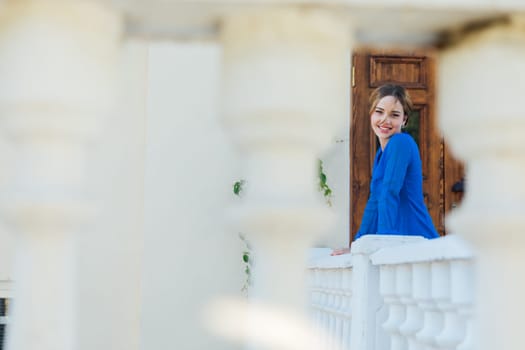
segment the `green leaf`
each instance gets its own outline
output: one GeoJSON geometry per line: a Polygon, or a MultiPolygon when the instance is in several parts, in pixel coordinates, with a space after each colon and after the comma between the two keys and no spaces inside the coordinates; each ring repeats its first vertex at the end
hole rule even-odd
{"type": "Polygon", "coordinates": [[[327,197],[331,195],[332,193],[331,189],[327,188],[326,190],[325,188],[324,195],[326,197],[327,197]]]}
{"type": "Polygon", "coordinates": [[[249,254],[245,254],[247,253],[243,254],[243,258],[242,256],[244,262],[247,263],[249,263],[249,254]]]}
{"type": "Polygon", "coordinates": [[[233,191],[235,195],[239,195],[241,188],[240,182],[238,181],[234,183],[233,187],[233,191]]]}

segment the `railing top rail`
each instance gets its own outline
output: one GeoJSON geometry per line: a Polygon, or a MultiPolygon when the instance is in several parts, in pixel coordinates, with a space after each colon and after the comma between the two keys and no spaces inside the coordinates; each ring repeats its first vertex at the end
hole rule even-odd
{"type": "Polygon", "coordinates": [[[351,254],[346,254],[335,256],[331,256],[332,248],[312,248],[310,251],[310,256],[307,267],[310,269],[335,269],[340,268],[340,269],[353,267],[351,254]]]}
{"type": "Polygon", "coordinates": [[[450,260],[469,260],[474,258],[474,252],[471,246],[463,239],[456,235],[450,235],[436,239],[427,240],[390,247],[386,247],[379,250],[370,256],[371,260],[374,265],[384,265],[410,263],[435,261],[450,260]]]}
{"type": "Polygon", "coordinates": [[[382,249],[389,247],[395,247],[405,245],[411,243],[419,242],[425,240],[424,238],[419,236],[396,235],[369,234],[371,235],[365,235],[360,238],[352,243],[351,251],[352,255],[369,255],[374,253],[382,249]]]}

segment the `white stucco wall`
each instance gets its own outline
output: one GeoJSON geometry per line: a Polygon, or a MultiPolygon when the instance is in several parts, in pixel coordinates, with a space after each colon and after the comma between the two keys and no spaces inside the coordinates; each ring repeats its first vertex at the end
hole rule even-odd
{"type": "Polygon", "coordinates": [[[232,345],[215,338],[204,329],[201,316],[204,306],[219,295],[240,295],[244,277],[241,262],[242,245],[236,233],[225,225],[225,209],[233,201],[232,183],[240,177],[237,159],[227,136],[219,123],[219,95],[220,51],[218,45],[205,43],[179,44],[160,42],[151,44],[149,58],[149,86],[146,159],[144,260],[142,284],[142,349],[182,349],[186,350],[217,349],[232,349],[232,345]]]}
{"type": "Polygon", "coordinates": [[[129,40],[124,45],[122,61],[120,65],[120,87],[117,111],[105,120],[101,126],[102,133],[93,146],[89,163],[89,175],[88,194],[97,200],[95,224],[86,231],[77,235],[77,313],[78,319],[77,330],[80,350],[96,349],[103,350],[135,350],[139,349],[140,329],[140,282],[142,265],[143,231],[144,165],[148,46],[145,42],[129,40]]]}
{"type": "MultiPolygon", "coordinates": [[[[11,287],[9,281],[12,277],[12,267],[14,255],[15,237],[12,235],[11,228],[6,225],[3,221],[0,221],[0,294],[7,295],[9,291],[4,290],[11,287]]],[[[6,170],[10,168],[9,166],[12,155],[10,144],[6,139],[6,135],[2,133],[0,136],[0,167],[5,170],[0,173],[0,190],[4,189],[8,181],[8,175],[6,170]]]]}
{"type": "MultiPolygon", "coordinates": [[[[340,122],[339,127],[334,136],[332,145],[321,154],[320,158],[323,162],[324,173],[327,175],[327,184],[332,189],[333,195],[331,199],[332,205],[330,209],[336,214],[336,219],[333,226],[327,229],[325,233],[318,241],[316,245],[320,247],[348,247],[349,241],[349,197],[350,193],[349,184],[350,154],[349,146],[350,124],[351,117],[350,112],[350,99],[345,102],[345,114],[340,116],[340,122]]],[[[351,66],[351,53],[348,52],[347,80],[345,96],[351,96],[350,76],[351,66]]]]}
{"type": "Polygon", "coordinates": [[[333,192],[330,209],[337,215],[333,226],[328,228],[322,237],[316,243],[316,247],[348,247],[349,241],[349,170],[350,163],[349,156],[349,129],[350,119],[348,116],[335,137],[333,145],[320,156],[323,162],[324,173],[327,175],[327,183],[333,192]]]}
{"type": "Polygon", "coordinates": [[[11,276],[12,261],[14,252],[14,240],[11,233],[6,226],[0,223],[0,281],[6,281],[10,280],[11,276]]]}

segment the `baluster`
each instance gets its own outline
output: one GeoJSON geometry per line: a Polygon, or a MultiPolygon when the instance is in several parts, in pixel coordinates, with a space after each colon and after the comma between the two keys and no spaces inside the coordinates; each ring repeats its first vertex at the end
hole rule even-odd
{"type": "Polygon", "coordinates": [[[421,348],[420,344],[415,341],[415,334],[421,329],[423,320],[422,313],[415,298],[414,293],[415,285],[420,282],[417,266],[419,264],[415,264],[410,267],[411,271],[409,286],[410,289],[403,302],[406,306],[406,318],[399,328],[400,334],[406,339],[407,349],[410,350],[420,350],[421,348]]]}
{"type": "Polygon", "coordinates": [[[460,324],[462,324],[464,330],[462,342],[457,346],[457,350],[471,350],[474,348],[473,343],[473,321],[472,317],[473,311],[473,292],[474,280],[473,265],[472,261],[464,260],[452,261],[451,274],[452,287],[451,294],[452,303],[457,307],[460,318],[460,324]]]}
{"type": "Polygon", "coordinates": [[[321,291],[320,316],[320,328],[322,331],[322,344],[326,345],[327,317],[327,306],[329,298],[327,293],[328,277],[328,270],[322,268],[322,272],[321,291]]]}
{"type": "Polygon", "coordinates": [[[421,301],[424,297],[426,293],[426,289],[429,288],[428,283],[428,269],[429,265],[426,263],[415,263],[412,267],[411,304],[407,304],[407,318],[400,328],[401,333],[407,338],[407,348],[410,350],[423,350],[424,346],[417,339],[416,334],[422,329],[424,320],[423,315],[423,311],[421,307],[421,301]]]}
{"type": "Polygon", "coordinates": [[[392,265],[382,265],[380,268],[380,289],[381,295],[383,295],[385,304],[388,305],[388,319],[384,322],[382,326],[390,335],[390,350],[398,350],[402,349],[402,340],[400,339],[399,328],[405,317],[405,311],[404,307],[401,303],[400,297],[397,291],[397,285],[400,281],[397,280],[397,274],[398,266],[392,265]]]}
{"type": "Polygon", "coordinates": [[[336,283],[336,303],[334,313],[336,321],[334,332],[334,338],[335,348],[338,349],[340,348],[342,341],[342,330],[343,316],[342,312],[343,300],[343,288],[342,290],[343,282],[343,273],[344,269],[336,269],[336,278],[337,276],[336,283]]]}
{"type": "Polygon", "coordinates": [[[432,307],[431,286],[431,266],[429,262],[414,265],[414,272],[416,279],[414,286],[414,297],[420,310],[421,310],[423,320],[421,329],[415,334],[415,338],[410,341],[414,348],[422,350],[426,348],[426,344],[424,341],[426,332],[428,332],[427,328],[431,327],[430,322],[429,311],[432,307]]]}
{"type": "Polygon", "coordinates": [[[407,341],[405,337],[400,333],[400,328],[406,319],[407,309],[407,304],[410,298],[411,288],[411,266],[408,264],[403,264],[399,265],[396,265],[396,293],[398,297],[400,307],[402,308],[402,318],[398,320],[398,322],[394,330],[395,336],[393,337],[392,350],[405,350],[407,347],[407,341]]]}
{"type": "Polygon", "coordinates": [[[334,284],[334,270],[329,268],[328,273],[328,295],[329,301],[326,310],[328,318],[327,333],[326,331],[327,337],[327,349],[332,349],[333,345],[334,329],[335,325],[334,314],[335,303],[334,284]]]}
{"type": "Polygon", "coordinates": [[[310,291],[311,289],[311,317],[313,321],[316,326],[318,323],[318,319],[319,311],[318,307],[319,299],[319,292],[318,273],[318,269],[309,269],[309,273],[311,284],[310,291]]]}
{"type": "Polygon", "coordinates": [[[437,305],[436,297],[439,298],[440,292],[439,280],[440,276],[436,263],[430,263],[428,270],[428,288],[426,297],[422,303],[420,304],[424,312],[424,326],[416,335],[417,339],[424,344],[424,348],[430,350],[436,347],[435,338],[442,327],[442,315],[437,305]]]}
{"type": "MultiPolygon", "coordinates": [[[[326,275],[325,269],[317,269],[317,317],[316,324],[319,329],[324,329],[324,314],[325,302],[326,298],[324,286],[326,275]]],[[[320,335],[321,336],[322,332],[320,335]]]]}
{"type": "Polygon", "coordinates": [[[326,290],[326,285],[327,273],[326,269],[320,269],[319,271],[321,277],[319,287],[319,295],[320,299],[319,308],[319,315],[318,326],[323,332],[319,335],[324,338],[322,338],[322,344],[325,341],[324,334],[325,327],[326,311],[325,311],[327,299],[326,290]]]}
{"type": "Polygon", "coordinates": [[[324,310],[325,312],[325,322],[324,326],[325,334],[325,347],[329,350],[331,339],[331,335],[330,333],[331,329],[332,315],[331,311],[333,303],[332,284],[332,270],[327,268],[326,273],[326,278],[327,276],[325,289],[326,297],[326,302],[324,310]]]}
{"type": "Polygon", "coordinates": [[[319,301],[318,308],[319,312],[318,325],[321,328],[325,327],[324,326],[324,310],[326,298],[324,287],[326,277],[326,273],[324,269],[320,269],[319,272],[319,277],[320,277],[318,286],[319,296],[319,301]]]}
{"type": "Polygon", "coordinates": [[[381,326],[388,332],[390,328],[391,321],[390,320],[393,316],[392,309],[392,304],[395,294],[395,270],[394,266],[388,265],[380,265],[380,293],[384,300],[384,304],[388,311],[388,316],[386,321],[381,326]]]}
{"type": "Polygon", "coordinates": [[[350,344],[351,316],[352,318],[351,311],[352,284],[352,269],[348,268],[343,269],[342,291],[343,291],[341,311],[343,316],[342,331],[342,338],[341,345],[343,350],[350,350],[350,344]]]}
{"type": "Polygon", "coordinates": [[[316,272],[316,323],[319,328],[321,326],[322,318],[322,314],[323,292],[322,288],[323,278],[323,270],[321,269],[317,269],[316,272]]]}
{"type": "Polygon", "coordinates": [[[436,337],[436,343],[440,349],[452,350],[456,349],[456,346],[463,340],[465,328],[464,323],[460,321],[460,316],[458,312],[458,306],[452,302],[452,278],[453,262],[443,262],[441,268],[440,274],[442,275],[440,286],[442,287],[443,299],[438,303],[438,307],[442,310],[444,314],[443,327],[441,332],[436,337]]]}
{"type": "Polygon", "coordinates": [[[338,314],[340,305],[339,290],[340,292],[340,278],[338,269],[333,269],[333,290],[332,288],[333,297],[332,316],[331,342],[331,346],[330,349],[336,349],[338,343],[337,336],[339,318],[338,314]]]}

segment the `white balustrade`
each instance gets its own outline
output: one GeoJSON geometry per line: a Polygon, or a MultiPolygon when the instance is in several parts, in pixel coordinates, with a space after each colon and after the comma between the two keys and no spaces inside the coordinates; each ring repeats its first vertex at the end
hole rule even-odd
{"type": "Polygon", "coordinates": [[[313,316],[317,324],[323,328],[328,335],[324,343],[327,349],[333,349],[340,344],[342,349],[359,350],[433,350],[472,349],[473,265],[473,255],[469,246],[456,236],[450,236],[434,240],[415,240],[384,236],[371,236],[354,243],[352,254],[330,257],[328,253],[311,261],[309,267],[312,284],[311,288],[313,316]],[[381,315],[386,309],[387,317],[381,315]]]}
{"type": "Polygon", "coordinates": [[[338,257],[327,257],[320,259],[316,259],[314,264],[311,265],[309,271],[311,284],[311,300],[312,316],[316,325],[318,325],[324,332],[325,337],[323,343],[327,349],[349,349],[350,325],[350,302],[352,295],[352,263],[348,256],[342,256],[338,257]]]}

